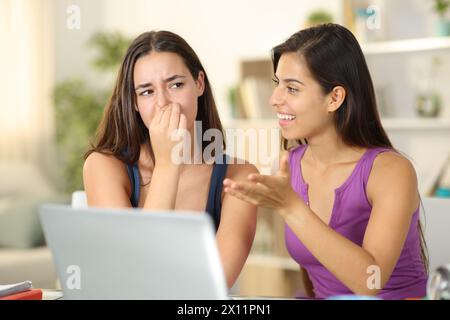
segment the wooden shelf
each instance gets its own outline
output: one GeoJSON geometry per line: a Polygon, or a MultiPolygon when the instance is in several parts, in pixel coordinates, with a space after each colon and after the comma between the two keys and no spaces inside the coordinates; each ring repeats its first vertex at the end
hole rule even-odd
{"type": "MultiPolygon", "coordinates": [[[[437,50],[443,50],[450,49],[450,37],[430,37],[426,38],[420,38],[396,40],[362,43],[360,44],[363,52],[366,55],[376,55],[400,53],[421,52],[437,50]]],[[[253,62],[270,64],[271,62],[270,56],[259,55],[257,56],[245,56],[240,59],[248,63],[253,62]]]]}
{"type": "Polygon", "coordinates": [[[383,127],[388,130],[435,130],[450,129],[450,118],[383,118],[382,121],[383,127]]]}
{"type": "Polygon", "coordinates": [[[421,52],[426,51],[437,50],[450,49],[450,37],[435,37],[431,38],[426,38],[410,39],[390,41],[380,42],[367,43],[361,45],[364,54],[369,55],[391,54],[394,53],[421,52]]]}

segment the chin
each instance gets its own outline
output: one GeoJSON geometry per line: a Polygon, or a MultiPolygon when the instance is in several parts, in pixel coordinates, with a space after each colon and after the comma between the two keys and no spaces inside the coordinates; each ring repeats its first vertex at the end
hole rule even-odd
{"type": "Polygon", "coordinates": [[[281,134],[284,139],[289,140],[295,140],[302,139],[304,135],[301,133],[294,130],[288,130],[281,128],[280,131],[281,134]]]}

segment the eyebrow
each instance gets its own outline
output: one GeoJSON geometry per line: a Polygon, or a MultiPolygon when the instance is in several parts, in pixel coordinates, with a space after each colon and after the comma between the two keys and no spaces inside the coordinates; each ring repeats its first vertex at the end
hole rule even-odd
{"type": "MultiPolygon", "coordinates": [[[[178,75],[174,75],[170,77],[165,79],[164,82],[170,82],[176,79],[183,78],[185,78],[185,76],[178,75]]],[[[135,88],[136,91],[140,89],[146,88],[152,85],[152,83],[150,82],[146,83],[144,83],[139,85],[136,87],[135,88]]]]}
{"type": "MultiPolygon", "coordinates": [[[[304,86],[305,86],[305,84],[299,80],[292,78],[286,78],[288,79],[283,79],[281,80],[285,83],[295,82],[300,84],[304,86]]],[[[274,74],[274,78],[278,80],[280,79],[275,75],[274,74]]]]}

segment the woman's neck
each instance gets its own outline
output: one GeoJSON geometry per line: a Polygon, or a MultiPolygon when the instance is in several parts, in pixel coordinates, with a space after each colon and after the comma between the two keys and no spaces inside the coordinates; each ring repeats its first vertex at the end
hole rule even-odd
{"type": "Polygon", "coordinates": [[[354,147],[345,144],[334,128],[332,128],[318,136],[308,139],[309,158],[316,167],[321,168],[325,168],[337,163],[352,162],[360,158],[366,148],[354,147]]]}

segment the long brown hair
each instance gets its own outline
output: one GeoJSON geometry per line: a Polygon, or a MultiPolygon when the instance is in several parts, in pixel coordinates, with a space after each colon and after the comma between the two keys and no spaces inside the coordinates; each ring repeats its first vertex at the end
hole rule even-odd
{"type": "MultiPolygon", "coordinates": [[[[142,145],[147,143],[153,163],[155,159],[151,146],[149,132],[140,115],[135,109],[136,99],[133,76],[135,64],[137,60],[153,51],[174,53],[180,56],[194,79],[197,79],[200,72],[204,73],[205,88],[203,95],[198,98],[198,108],[196,120],[201,121],[203,130],[218,129],[223,134],[223,129],[218,113],[210,84],[205,70],[195,52],[183,38],[169,31],[151,31],[139,35],[128,48],[120,68],[114,90],[104,110],[103,117],[97,131],[95,141],[85,155],[84,160],[93,152],[111,155],[130,165],[138,161],[142,145]]],[[[203,152],[207,145],[207,141],[202,141],[202,148],[203,152]]],[[[225,150],[225,141],[222,146],[225,150]]]]}
{"type": "MultiPolygon", "coordinates": [[[[284,42],[272,49],[273,70],[276,71],[281,54],[294,52],[305,59],[309,70],[314,78],[319,84],[324,94],[330,93],[335,86],[343,86],[346,91],[346,97],[340,108],[334,114],[333,120],[335,128],[345,145],[367,148],[380,147],[394,149],[381,123],[377,107],[373,84],[364,55],[357,40],[349,30],[342,26],[335,24],[325,24],[298,31],[284,42]]],[[[428,258],[426,244],[421,224],[419,220],[418,229],[420,234],[422,259],[427,273],[428,273],[428,258]]],[[[282,148],[287,149],[294,144],[302,144],[308,142],[299,140],[294,142],[282,139],[282,148]]]]}

